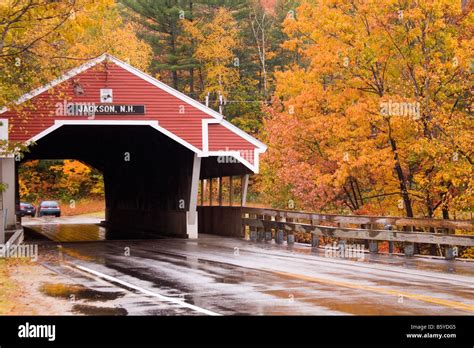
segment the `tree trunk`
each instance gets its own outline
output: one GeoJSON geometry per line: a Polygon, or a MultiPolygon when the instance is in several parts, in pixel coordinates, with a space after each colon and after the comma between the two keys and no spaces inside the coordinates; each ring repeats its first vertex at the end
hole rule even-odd
{"type": "Polygon", "coordinates": [[[391,130],[390,121],[388,121],[389,133],[389,140],[394,157],[395,161],[395,170],[397,174],[400,189],[407,217],[414,217],[413,213],[411,200],[408,192],[406,183],[406,179],[401,166],[399,158],[398,153],[396,142],[391,135],[391,130]]]}

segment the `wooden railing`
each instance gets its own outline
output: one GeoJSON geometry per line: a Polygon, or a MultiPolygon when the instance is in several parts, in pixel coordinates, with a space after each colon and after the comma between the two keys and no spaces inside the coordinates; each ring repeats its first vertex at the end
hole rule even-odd
{"type": "Polygon", "coordinates": [[[449,259],[456,257],[457,246],[469,247],[474,246],[474,236],[465,233],[474,231],[474,222],[469,220],[450,220],[417,218],[342,215],[322,214],[272,209],[251,208],[243,207],[240,212],[242,219],[242,234],[247,231],[251,240],[273,240],[280,245],[285,239],[287,243],[295,243],[295,232],[311,234],[311,242],[313,247],[318,247],[320,237],[330,237],[340,239],[352,239],[368,241],[370,252],[378,252],[378,243],[382,241],[389,241],[389,252],[393,252],[394,241],[403,243],[405,255],[412,256],[415,250],[414,243],[447,245],[445,256],[449,259]]]}

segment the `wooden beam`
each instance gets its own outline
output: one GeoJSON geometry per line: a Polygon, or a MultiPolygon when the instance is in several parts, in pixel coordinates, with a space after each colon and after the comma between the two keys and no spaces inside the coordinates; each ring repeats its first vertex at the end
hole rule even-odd
{"type": "Polygon", "coordinates": [[[222,177],[219,177],[218,180],[219,185],[218,192],[219,190],[218,194],[219,206],[222,206],[222,200],[223,196],[222,198],[223,189],[222,191],[223,186],[222,177]]]}
{"type": "Polygon", "coordinates": [[[206,194],[205,194],[207,190],[207,179],[203,179],[202,182],[202,205],[204,206],[206,194]]]}
{"type": "Polygon", "coordinates": [[[388,241],[405,242],[462,246],[474,246],[474,235],[458,235],[438,234],[423,232],[400,231],[388,230],[375,230],[359,229],[322,226],[314,226],[309,224],[293,223],[289,222],[254,219],[243,219],[245,224],[252,227],[259,227],[281,229],[291,232],[291,231],[312,233],[321,236],[336,238],[358,239],[388,241]]]}
{"type": "Polygon", "coordinates": [[[323,214],[282,210],[277,209],[255,208],[245,207],[243,212],[248,212],[254,214],[267,215],[271,216],[311,220],[322,222],[330,222],[344,224],[356,224],[360,225],[365,224],[371,224],[388,225],[404,227],[422,227],[427,228],[431,227],[435,228],[462,229],[460,230],[474,231],[474,222],[470,220],[447,220],[441,219],[419,218],[394,217],[384,216],[367,216],[323,214]]]}
{"type": "Polygon", "coordinates": [[[209,181],[209,205],[212,206],[213,204],[213,178],[210,178],[209,181]]]}
{"type": "Polygon", "coordinates": [[[229,205],[232,206],[233,204],[233,178],[231,175],[229,178],[229,205]]]}
{"type": "Polygon", "coordinates": [[[204,206],[204,180],[200,180],[201,196],[201,206],[204,206]]]}

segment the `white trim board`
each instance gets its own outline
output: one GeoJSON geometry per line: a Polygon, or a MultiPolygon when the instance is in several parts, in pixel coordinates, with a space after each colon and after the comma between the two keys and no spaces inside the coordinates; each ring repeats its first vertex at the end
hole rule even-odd
{"type": "Polygon", "coordinates": [[[111,125],[134,126],[149,126],[166,135],[192,151],[199,157],[228,156],[236,158],[237,160],[255,173],[258,173],[259,169],[259,162],[258,153],[261,153],[261,150],[257,149],[254,150],[254,164],[252,164],[242,157],[238,151],[208,151],[204,152],[177,136],[173,133],[160,126],[157,120],[149,120],[151,121],[143,120],[56,120],[53,125],[26,141],[25,143],[28,144],[35,142],[53,132],[63,126],[79,125],[98,126],[111,125]]]}
{"type": "Polygon", "coordinates": [[[72,125],[83,125],[94,126],[113,125],[136,126],[150,126],[155,129],[162,133],[199,155],[204,154],[201,150],[177,136],[173,133],[160,126],[157,120],[86,120],[55,120],[54,125],[51,126],[35,136],[29,139],[26,143],[28,144],[32,142],[35,142],[63,126],[72,125]]]}

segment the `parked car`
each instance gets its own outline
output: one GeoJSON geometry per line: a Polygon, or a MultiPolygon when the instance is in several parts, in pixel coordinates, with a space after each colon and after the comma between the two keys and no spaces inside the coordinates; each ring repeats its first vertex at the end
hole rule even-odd
{"type": "Polygon", "coordinates": [[[29,215],[33,218],[36,214],[36,209],[34,205],[30,203],[24,202],[20,202],[19,210],[18,214],[23,217],[24,216],[29,215]]]}
{"type": "Polygon", "coordinates": [[[40,217],[48,215],[53,215],[57,217],[60,217],[61,213],[60,204],[56,201],[42,201],[39,206],[38,211],[38,216],[40,217]]]}

